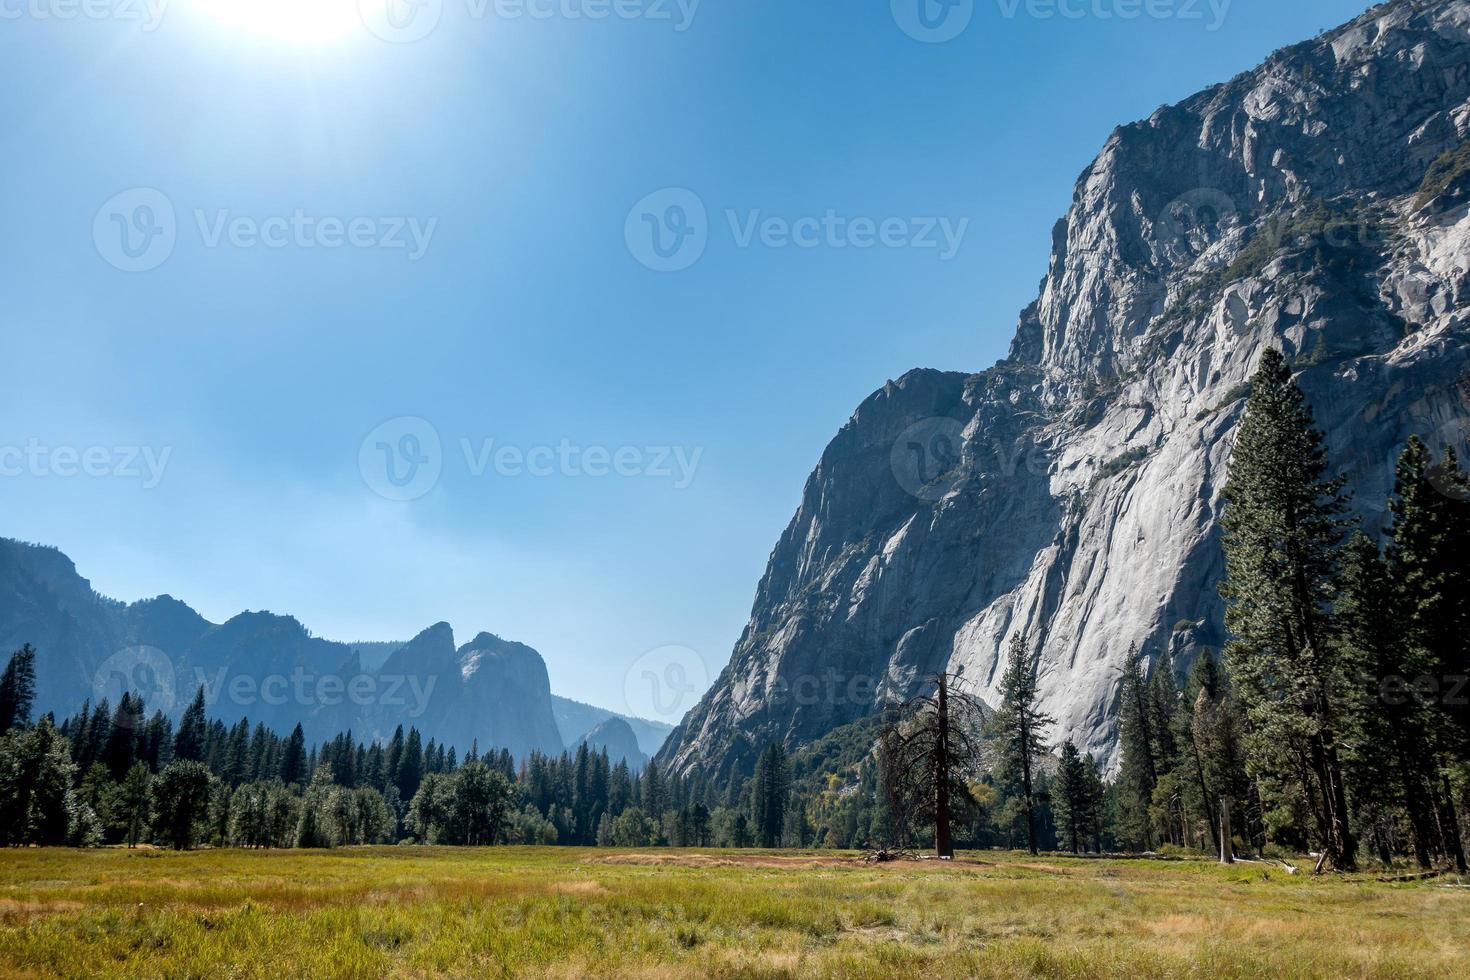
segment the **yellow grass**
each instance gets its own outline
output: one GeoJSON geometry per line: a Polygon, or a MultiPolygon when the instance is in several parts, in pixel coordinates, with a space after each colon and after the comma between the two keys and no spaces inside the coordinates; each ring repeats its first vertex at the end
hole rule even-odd
{"type": "Polygon", "coordinates": [[[386,847],[320,852],[11,850],[0,853],[0,976],[235,977],[677,977],[1201,977],[1451,977],[1470,971],[1470,892],[1433,881],[1391,885],[1363,879],[1313,879],[1259,864],[1224,868],[1205,862],[1103,861],[975,853],[956,863],[908,862],[868,867],[851,855],[733,851],[606,851],[553,848],[452,849],[386,847]]]}

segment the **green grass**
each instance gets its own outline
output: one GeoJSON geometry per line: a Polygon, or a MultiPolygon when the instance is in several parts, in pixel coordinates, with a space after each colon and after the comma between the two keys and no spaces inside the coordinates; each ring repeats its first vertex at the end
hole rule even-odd
{"type": "Polygon", "coordinates": [[[1423,179],[1415,200],[1415,206],[1421,209],[1436,199],[1470,171],[1470,142],[1465,142],[1447,151],[1430,164],[1423,179]]]}
{"type": "Polygon", "coordinates": [[[319,852],[11,850],[0,855],[0,976],[337,977],[510,976],[1039,977],[1447,977],[1462,971],[1470,941],[1470,893],[1426,881],[1406,884],[1290,876],[1270,865],[1193,862],[1081,860],[983,853],[954,863],[910,862],[867,866],[850,854],[501,848],[475,850],[385,847],[319,852]]]}

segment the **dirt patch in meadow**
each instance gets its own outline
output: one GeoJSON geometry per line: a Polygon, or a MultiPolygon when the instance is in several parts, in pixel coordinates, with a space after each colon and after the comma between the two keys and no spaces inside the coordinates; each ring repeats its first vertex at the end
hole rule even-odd
{"type": "Polygon", "coordinates": [[[598,859],[598,863],[629,866],[667,866],[697,868],[750,867],[793,869],[820,867],[861,866],[863,861],[853,858],[768,855],[724,855],[633,853],[612,855],[598,859]]]}
{"type": "MultiPolygon", "coordinates": [[[[598,863],[629,866],[663,866],[697,868],[737,867],[783,869],[839,868],[865,868],[882,871],[887,869],[909,871],[919,868],[941,871],[952,868],[975,869],[997,865],[975,859],[959,859],[948,861],[909,859],[880,863],[869,863],[863,857],[840,856],[752,854],[748,855],[726,853],[721,855],[636,852],[612,855],[598,859],[598,863]]],[[[1037,866],[1032,870],[1054,870],[1037,866]]]]}
{"type": "Polygon", "coordinates": [[[0,898],[0,921],[8,921],[13,919],[24,920],[38,916],[67,912],[80,911],[84,906],[79,902],[68,900],[49,901],[44,899],[32,900],[17,900],[0,898]]]}

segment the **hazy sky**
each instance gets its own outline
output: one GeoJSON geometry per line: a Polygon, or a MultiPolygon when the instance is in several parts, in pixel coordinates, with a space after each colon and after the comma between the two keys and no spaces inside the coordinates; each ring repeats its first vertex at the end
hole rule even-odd
{"type": "Polygon", "coordinates": [[[0,335],[0,534],[60,546],[103,593],[130,600],[170,592],[218,622],[246,608],[294,614],[320,636],[401,640],[442,619],[464,640],[485,629],[538,647],[558,693],[623,710],[626,675],[647,651],[674,645],[695,651],[713,678],[739,635],[765,562],[825,444],[868,393],[914,366],[979,371],[1004,355],[1019,310],[1032,299],[1075,180],[1114,127],[1254,65],[1268,53],[1363,11],[1361,0],[957,0],[703,0],[320,0],[0,0],[0,81],[4,88],[0,335]]]}

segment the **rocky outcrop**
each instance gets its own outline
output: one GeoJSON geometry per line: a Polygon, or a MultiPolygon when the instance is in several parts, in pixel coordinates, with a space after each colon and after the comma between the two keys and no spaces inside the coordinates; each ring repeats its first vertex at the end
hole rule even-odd
{"type": "Polygon", "coordinates": [[[1044,708],[1059,720],[1052,734],[1117,765],[1116,721],[1121,669],[1133,645],[1153,659],[1168,648],[1183,669],[1202,648],[1224,643],[1218,522],[1231,448],[1251,376],[1264,349],[1279,347],[1295,362],[1340,469],[1353,481],[1361,520],[1378,525],[1397,451],[1410,434],[1461,442],[1470,405],[1470,336],[1466,323],[1470,262],[1470,0],[1399,1],[1311,42],[1279,52],[1258,69],[1117,131],[1078,182],[1072,209],[1054,232],[1054,251],[1037,301],[1023,313],[1009,359],[978,375],[915,370],[871,396],[833,440],[806,486],[800,508],[776,547],[730,665],[666,743],[658,761],[678,771],[748,769],[759,746],[776,738],[797,746],[868,713],[942,667],[960,672],[977,694],[992,701],[1011,636],[1023,635],[1037,667],[1044,708]]]}

